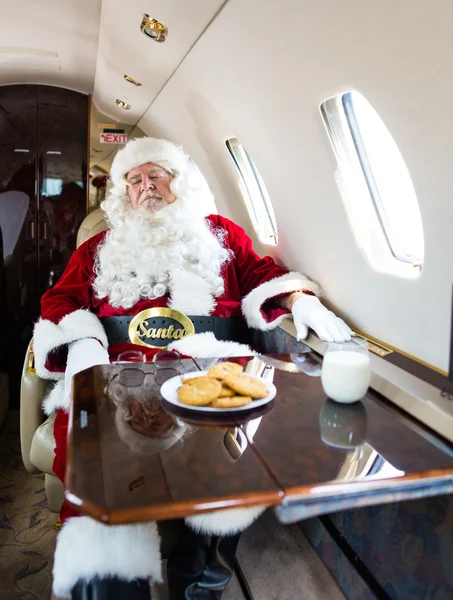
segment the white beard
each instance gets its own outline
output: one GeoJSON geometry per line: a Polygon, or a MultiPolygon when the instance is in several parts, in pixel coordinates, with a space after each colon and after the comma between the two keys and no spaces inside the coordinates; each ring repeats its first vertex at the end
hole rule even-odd
{"type": "Polygon", "coordinates": [[[170,294],[171,298],[170,307],[189,314],[209,315],[215,307],[215,299],[224,293],[224,282],[220,274],[221,268],[231,257],[231,252],[223,247],[222,233],[214,234],[205,219],[180,200],[174,202],[155,212],[132,209],[129,204],[123,209],[123,214],[117,216],[114,227],[108,232],[104,241],[98,250],[95,265],[96,278],[93,285],[97,298],[108,297],[110,304],[115,307],[131,308],[141,299],[154,299],[170,294]]]}

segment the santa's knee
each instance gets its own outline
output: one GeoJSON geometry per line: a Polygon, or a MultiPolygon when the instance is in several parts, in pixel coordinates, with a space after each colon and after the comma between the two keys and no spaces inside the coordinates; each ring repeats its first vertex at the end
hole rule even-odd
{"type": "Polygon", "coordinates": [[[57,537],[53,573],[53,593],[59,598],[82,600],[94,597],[104,600],[126,597],[148,600],[150,582],[162,582],[160,540],[155,522],[124,525],[105,525],[88,517],[71,517],[64,524],[57,537]],[[129,590],[128,595],[118,596],[113,594],[125,589],[129,590]]]}
{"type": "Polygon", "coordinates": [[[191,529],[198,533],[216,536],[222,536],[235,535],[240,533],[246,529],[266,510],[267,506],[258,506],[254,507],[244,507],[219,510],[186,517],[185,522],[191,529]]]}

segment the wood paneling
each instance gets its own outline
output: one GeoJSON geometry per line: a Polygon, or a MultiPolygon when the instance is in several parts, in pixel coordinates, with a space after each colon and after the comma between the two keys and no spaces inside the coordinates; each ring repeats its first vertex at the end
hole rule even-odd
{"type": "MultiPolygon", "coordinates": [[[[311,377],[295,369],[289,355],[274,355],[274,381],[278,394],[263,412],[233,413],[214,419],[188,411],[181,407],[178,418],[190,425],[175,443],[168,443],[168,431],[160,437],[129,430],[132,435],[124,435],[124,409],[128,406],[134,412],[127,387],[119,394],[106,386],[117,366],[94,367],[77,375],[70,441],[70,469],[67,481],[68,491],[80,500],[82,512],[116,523],[173,518],[210,510],[239,506],[291,504],[295,503],[316,505],[318,513],[324,512],[323,504],[331,509],[333,499],[341,497],[343,509],[364,503],[389,502],[393,497],[410,498],[422,494],[436,493],[435,482],[451,483],[453,475],[453,453],[449,446],[389,406],[379,397],[370,392],[361,402],[350,405],[338,404],[326,398],[319,377],[311,377]]],[[[163,403],[156,385],[140,400],[167,416],[168,403],[163,403]]],[[[186,359],[183,364],[184,371],[197,370],[195,362],[186,359]]],[[[156,367],[145,364],[145,370],[150,372],[156,367]]]]}

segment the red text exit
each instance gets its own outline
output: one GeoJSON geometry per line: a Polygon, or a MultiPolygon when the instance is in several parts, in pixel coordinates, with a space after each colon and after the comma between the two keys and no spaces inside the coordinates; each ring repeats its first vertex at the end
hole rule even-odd
{"type": "Polygon", "coordinates": [[[128,138],[127,134],[104,133],[100,133],[100,143],[117,144],[126,144],[128,139],[128,138]]]}

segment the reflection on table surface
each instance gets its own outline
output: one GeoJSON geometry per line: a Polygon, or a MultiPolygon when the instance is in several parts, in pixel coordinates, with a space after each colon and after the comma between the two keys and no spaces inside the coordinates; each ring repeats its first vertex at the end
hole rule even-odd
{"type": "MultiPolygon", "coordinates": [[[[245,411],[222,413],[199,413],[168,403],[161,396],[153,364],[140,365],[146,375],[142,385],[124,386],[117,375],[122,366],[99,366],[77,375],[75,379],[75,393],[70,440],[68,487],[72,498],[77,498],[85,512],[113,523],[182,516],[209,509],[262,504],[276,505],[290,501],[306,502],[315,498],[338,494],[339,486],[345,498],[354,484],[360,482],[374,494],[379,494],[380,481],[384,481],[387,496],[389,483],[399,490],[415,480],[422,482],[427,494],[430,484],[439,480],[450,482],[453,471],[453,457],[449,448],[422,428],[395,411],[371,392],[362,401],[349,405],[341,405],[326,398],[318,376],[300,369],[301,364],[319,363],[319,358],[313,355],[301,361],[299,355],[270,355],[227,359],[243,365],[245,372],[272,380],[277,388],[276,398],[266,405],[245,411]]],[[[180,363],[179,374],[208,369],[220,359],[184,360],[180,363]]]]}

